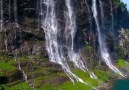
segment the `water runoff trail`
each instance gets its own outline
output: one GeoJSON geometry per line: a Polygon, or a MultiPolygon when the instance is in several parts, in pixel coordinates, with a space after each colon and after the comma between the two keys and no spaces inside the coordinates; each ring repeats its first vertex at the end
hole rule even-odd
{"type": "MultiPolygon", "coordinates": [[[[14,4],[13,2],[14,8],[13,7],[14,11],[14,16],[15,30],[15,40],[17,37],[17,30],[20,29],[18,22],[18,11],[17,7],[18,9],[17,4],[17,0],[14,0],[14,4]]],[[[21,63],[19,59],[18,58],[18,49],[16,48],[14,58],[16,62],[17,60],[18,65],[18,69],[22,72],[23,78],[24,81],[28,82],[28,79],[26,73],[25,75],[25,71],[21,68],[21,63]]],[[[10,14],[10,13],[11,3],[9,1],[9,13],[10,14]]],[[[17,48],[17,45],[15,41],[15,45],[17,48]]],[[[21,35],[21,30],[20,32],[20,37],[21,35]]],[[[9,15],[9,20],[10,19],[10,15],[9,15]]]]}
{"type": "MultiPolygon", "coordinates": [[[[72,8],[71,1],[72,0],[65,0],[66,8],[67,8],[66,10],[67,14],[65,18],[66,19],[65,26],[65,31],[70,30],[70,35],[64,37],[70,37],[71,45],[66,45],[69,50],[67,51],[68,55],[68,58],[66,58],[62,49],[62,44],[59,43],[58,37],[60,29],[59,26],[57,19],[55,7],[56,7],[55,4],[54,0],[40,0],[39,10],[40,18],[41,28],[43,28],[45,33],[46,44],[46,48],[49,56],[50,61],[53,62],[60,64],[65,73],[67,74],[73,83],[74,83],[74,81],[80,82],[85,84],[93,88],[95,88],[91,86],[82,79],[80,78],[72,72],[67,62],[69,57],[69,60],[73,62],[76,67],[84,71],[89,71],[84,65],[80,58],[79,54],[74,52],[74,39],[76,31],[76,19],[72,8]]],[[[93,78],[97,78],[96,77],[91,71],[90,74],[93,78]]],[[[64,35],[69,35],[67,34],[66,34],[64,35]]],[[[67,40],[66,41],[67,43],[67,40]]]]}
{"type": "Polygon", "coordinates": [[[66,11],[68,15],[65,16],[67,16],[66,19],[66,26],[65,31],[70,30],[71,42],[72,40],[71,44],[72,43],[68,52],[69,58],[75,65],[76,67],[84,71],[84,72],[88,71],[90,73],[90,77],[92,78],[97,79],[97,75],[96,77],[94,73],[87,69],[82,61],[80,56],[79,53],[75,52],[74,49],[74,39],[76,32],[77,28],[76,30],[76,16],[75,16],[73,11],[74,11],[72,7],[71,2],[70,0],[66,0],[67,11],[66,11]]]}
{"type": "MultiPolygon", "coordinates": [[[[100,27],[98,18],[97,5],[96,0],[93,0],[92,3],[92,9],[94,18],[96,23],[98,35],[98,39],[100,52],[102,60],[105,62],[108,67],[116,73],[120,74],[121,76],[125,77],[123,73],[116,67],[112,64],[110,55],[109,55],[105,42],[104,38],[101,32],[101,27],[100,27]]],[[[102,2],[99,0],[100,6],[101,10],[100,8],[101,12],[101,17],[102,19],[104,15],[103,14],[103,9],[102,2]]],[[[102,20],[102,25],[104,23],[102,20]]],[[[103,28],[103,25],[102,26],[103,28]]]]}

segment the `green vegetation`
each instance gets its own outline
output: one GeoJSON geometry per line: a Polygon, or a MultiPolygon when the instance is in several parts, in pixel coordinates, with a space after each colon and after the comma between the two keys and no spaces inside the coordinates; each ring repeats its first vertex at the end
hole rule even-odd
{"type": "Polygon", "coordinates": [[[115,4],[124,8],[126,8],[128,6],[120,0],[114,0],[115,4]]]}
{"type": "Polygon", "coordinates": [[[71,81],[68,81],[60,85],[55,85],[57,86],[53,85],[49,85],[47,84],[39,88],[38,90],[92,90],[92,88],[91,87],[86,85],[82,83],[76,82],[72,83],[71,81]]]}
{"type": "Polygon", "coordinates": [[[23,82],[18,84],[17,84],[11,87],[9,90],[32,90],[32,88],[27,84],[29,83],[23,82]]]}
{"type": "Polygon", "coordinates": [[[79,77],[83,79],[84,81],[90,85],[95,87],[98,86],[98,80],[90,78],[90,76],[89,72],[84,72],[78,69],[74,69],[73,71],[72,69],[73,73],[74,73],[79,77]]]}
{"type": "Polygon", "coordinates": [[[118,59],[117,65],[121,67],[126,67],[126,63],[125,63],[124,59],[118,59]]]}
{"type": "Polygon", "coordinates": [[[10,90],[8,86],[4,85],[0,85],[0,90],[10,90]]]}
{"type": "Polygon", "coordinates": [[[96,70],[94,70],[94,72],[99,79],[100,80],[104,82],[108,81],[111,76],[109,71],[96,70]]]}
{"type": "Polygon", "coordinates": [[[10,66],[10,62],[6,62],[8,63],[0,61],[0,69],[7,70],[13,70],[17,68],[15,67],[11,65],[10,66]]]}
{"type": "MultiPolygon", "coordinates": [[[[88,84],[89,85],[83,84],[85,83],[76,82],[76,80],[73,84],[69,79],[66,74],[65,74],[61,71],[61,67],[57,65],[53,64],[48,61],[46,57],[44,57],[41,55],[24,57],[20,57],[16,60],[18,60],[21,62],[21,66],[23,70],[24,70],[28,77],[28,82],[23,82],[22,79],[21,75],[20,76],[16,78],[17,75],[21,74],[18,69],[17,68],[17,63],[14,59],[14,58],[6,54],[6,52],[2,51],[0,53],[0,76],[4,76],[9,80],[6,84],[2,85],[0,85],[0,90],[34,90],[28,85],[34,83],[36,89],[39,90],[92,90],[92,87],[96,87],[101,83],[103,82],[104,83],[110,79],[111,77],[110,72],[106,70],[96,69],[99,68],[98,63],[96,60],[89,62],[93,64],[93,66],[97,66],[97,68],[95,69],[91,67],[93,72],[97,75],[98,79],[94,79],[90,78],[90,76],[89,72],[85,72],[80,70],[81,69],[75,69],[77,68],[72,69],[72,72],[79,77],[84,80],[84,82],[88,84]],[[34,75],[34,79],[33,77],[34,75]]],[[[125,66],[124,60],[120,59],[119,58],[117,65],[123,67],[125,66]]],[[[86,51],[87,49],[91,51],[91,52],[93,51],[93,47],[91,46],[87,46],[85,47],[86,51]]]]}
{"type": "Polygon", "coordinates": [[[93,51],[93,46],[85,46],[84,49],[87,50],[93,51]]]}

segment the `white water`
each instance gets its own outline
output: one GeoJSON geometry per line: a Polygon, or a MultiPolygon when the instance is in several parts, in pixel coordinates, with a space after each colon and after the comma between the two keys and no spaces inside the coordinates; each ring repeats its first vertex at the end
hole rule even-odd
{"type": "Polygon", "coordinates": [[[74,63],[76,67],[84,71],[85,73],[85,71],[89,71],[91,78],[93,78],[97,79],[97,75],[96,77],[95,74],[87,69],[82,61],[81,57],[80,56],[78,52],[77,54],[74,50],[74,39],[76,32],[76,18],[73,11],[74,11],[71,4],[71,0],[66,0],[67,11],[66,11],[68,15],[67,14],[66,21],[66,26],[65,31],[71,30],[70,31],[71,36],[70,34],[72,41],[71,39],[72,43],[72,44],[68,52],[69,56],[69,59],[74,63]]]}
{"type": "MultiPolygon", "coordinates": [[[[14,21],[16,26],[15,29],[15,40],[17,37],[17,29],[20,29],[18,24],[18,20],[17,7],[17,0],[14,0],[14,21]]],[[[24,81],[28,82],[27,77],[27,76],[24,71],[21,67],[21,64],[19,60],[18,61],[18,57],[17,53],[18,51],[16,47],[14,58],[16,62],[17,60],[18,64],[18,69],[22,72],[23,78],[24,81]]],[[[10,14],[11,10],[10,12],[11,8],[11,6],[10,8],[11,4],[9,0],[9,21],[11,17],[10,18],[10,14]]],[[[20,38],[21,36],[21,31],[20,33],[20,38]]],[[[16,43],[16,42],[15,41],[15,43],[16,43]]],[[[16,46],[16,45],[15,44],[15,46],[16,46]]]]}
{"type": "Polygon", "coordinates": [[[17,50],[15,50],[14,60],[17,61],[18,65],[18,69],[22,72],[23,80],[27,82],[28,80],[27,81],[27,76],[24,71],[21,67],[20,61],[19,61],[17,57],[18,57],[17,54],[17,50]]]}
{"type": "MultiPolygon", "coordinates": [[[[18,22],[18,18],[17,9],[17,0],[14,0],[14,21],[16,26],[15,29],[15,40],[17,37],[17,29],[20,29],[18,22]]],[[[18,69],[22,72],[23,80],[27,82],[28,82],[27,77],[27,76],[24,71],[21,67],[21,64],[19,60],[18,59],[18,54],[17,56],[18,49],[16,47],[14,58],[16,62],[17,60],[18,64],[18,69]]],[[[9,1],[9,20],[11,18],[10,16],[10,12],[11,6],[10,8],[11,3],[9,1]]],[[[20,38],[21,36],[21,31],[20,33],[20,38]]],[[[15,44],[15,46],[16,46],[16,45],[15,44]]]]}
{"type": "MultiPolygon", "coordinates": [[[[58,29],[59,31],[57,21],[55,13],[55,4],[53,0],[44,0],[44,2],[43,2],[47,7],[46,15],[45,18],[42,17],[42,21],[44,19],[43,23],[42,26],[43,24],[42,28],[44,28],[46,41],[46,49],[47,49],[50,60],[50,61],[60,64],[66,73],[67,73],[71,80],[71,81],[75,82],[74,81],[73,77],[77,79],[75,80],[82,82],[82,80],[72,73],[68,65],[67,64],[66,58],[64,57],[62,52],[59,52],[60,49],[58,43],[57,39],[58,33],[58,29]]],[[[41,11],[40,13],[42,13],[41,16],[42,15],[44,14],[42,12],[42,8],[41,7],[41,11]]],[[[41,0],[41,4],[42,2],[42,0],[41,0]]]]}
{"type": "MultiPolygon", "coordinates": [[[[96,24],[98,33],[98,39],[99,45],[101,56],[101,57],[110,69],[124,77],[124,75],[112,64],[111,59],[106,46],[105,41],[103,36],[102,38],[102,34],[100,30],[101,30],[100,27],[98,17],[97,7],[96,4],[96,0],[93,0],[92,3],[92,7],[93,15],[95,19],[96,24]]],[[[101,8],[101,13],[103,13],[102,10],[101,8]]],[[[101,2],[100,4],[102,4],[101,2]]],[[[101,7],[102,9],[102,6],[101,7]]]]}
{"type": "Polygon", "coordinates": [[[23,80],[27,82],[28,82],[27,76],[24,71],[25,70],[21,69],[21,65],[19,61],[18,65],[18,69],[22,72],[23,76],[23,80]]]}
{"type": "MultiPolygon", "coordinates": [[[[44,29],[45,33],[46,43],[46,47],[49,57],[50,61],[57,63],[61,65],[65,73],[68,75],[72,82],[76,81],[75,80],[79,82],[83,83],[91,87],[90,85],[89,85],[80,78],[73,73],[72,73],[70,68],[68,64],[67,63],[67,59],[64,54],[62,50],[62,46],[59,44],[58,39],[58,37],[57,39],[60,29],[58,25],[59,25],[57,21],[55,6],[55,4],[54,0],[40,0],[40,13],[42,25],[41,27],[44,29]],[[46,6],[46,8],[42,8],[42,5],[46,6]]],[[[75,25],[76,27],[75,23],[76,23],[74,18],[76,18],[73,15],[72,8],[69,6],[70,4],[70,1],[67,0],[66,3],[68,10],[68,16],[66,20],[66,26],[68,25],[65,30],[69,29],[70,31],[71,39],[72,43],[70,47],[70,51],[68,51],[70,60],[74,60],[76,61],[73,61],[76,66],[82,69],[85,69],[85,67],[84,67],[82,62],[77,62],[76,60],[79,60],[79,56],[76,54],[74,53],[73,55],[74,50],[73,52],[73,46],[74,48],[73,43],[74,45],[73,40],[76,32],[75,29],[75,25]],[[81,67],[78,66],[80,65],[81,67]],[[68,3],[69,5],[67,5],[68,3]],[[68,24],[69,22],[69,26],[68,24]]],[[[94,77],[93,74],[92,76],[94,77]]]]}

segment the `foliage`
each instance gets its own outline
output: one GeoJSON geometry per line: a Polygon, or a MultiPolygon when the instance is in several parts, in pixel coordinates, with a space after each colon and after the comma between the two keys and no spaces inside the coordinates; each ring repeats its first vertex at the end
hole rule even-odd
{"type": "Polygon", "coordinates": [[[17,84],[11,87],[9,90],[34,90],[27,84],[29,83],[23,82],[18,84],[17,84]]]}
{"type": "Polygon", "coordinates": [[[0,90],[10,90],[8,86],[4,85],[0,85],[0,90]]]}
{"type": "Polygon", "coordinates": [[[109,80],[110,76],[110,73],[107,71],[98,70],[94,70],[94,72],[99,79],[104,82],[107,82],[105,81],[109,80]]]}
{"type": "Polygon", "coordinates": [[[118,59],[117,65],[121,67],[126,67],[126,63],[125,63],[124,59],[118,59]]]}
{"type": "Polygon", "coordinates": [[[0,69],[7,70],[12,70],[17,68],[11,65],[9,64],[11,63],[6,62],[8,63],[0,61],[0,69]]]}
{"type": "Polygon", "coordinates": [[[66,82],[60,85],[56,86],[52,85],[48,85],[48,84],[43,86],[37,90],[92,90],[92,88],[91,87],[86,85],[82,83],[77,82],[71,83],[73,82],[70,81],[66,82]]]}
{"type": "Polygon", "coordinates": [[[92,86],[94,86],[94,87],[98,85],[98,81],[99,80],[90,78],[90,76],[89,72],[85,72],[78,69],[74,69],[73,71],[77,76],[81,78],[87,83],[92,86]]]}
{"type": "Polygon", "coordinates": [[[93,46],[85,46],[84,49],[87,50],[93,51],[93,46]]]}
{"type": "Polygon", "coordinates": [[[115,4],[121,7],[126,8],[128,6],[125,4],[120,0],[114,0],[115,4]]]}

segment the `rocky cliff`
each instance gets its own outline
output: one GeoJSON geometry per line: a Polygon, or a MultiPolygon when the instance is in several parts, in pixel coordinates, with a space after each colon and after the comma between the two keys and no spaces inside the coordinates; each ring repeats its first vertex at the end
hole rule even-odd
{"type": "MultiPolygon", "coordinates": [[[[0,33],[0,89],[13,89],[11,90],[17,89],[26,90],[24,89],[30,90],[36,88],[43,90],[50,90],[48,89],[57,90],[69,90],[66,85],[68,85],[74,90],[78,90],[78,88],[73,87],[73,86],[69,79],[63,72],[60,65],[55,63],[49,62],[47,52],[45,48],[45,36],[43,28],[40,27],[39,3],[38,0],[17,0],[17,23],[15,20],[15,16],[16,12],[14,12],[16,8],[14,1],[10,0],[7,0],[3,2],[4,11],[3,9],[4,16],[3,23],[3,27],[0,33]],[[27,76],[28,84],[25,83],[23,77],[21,70],[18,69],[19,63],[21,63],[21,67],[25,72],[27,76]],[[20,86],[26,87],[24,88],[20,86]]],[[[75,43],[75,50],[77,51],[81,50],[80,54],[88,64],[87,67],[94,72],[100,79],[100,81],[93,80],[88,78],[88,74],[75,69],[71,62],[69,62],[70,66],[72,67],[74,72],[78,74],[89,82],[93,82],[93,86],[97,86],[102,83],[114,80],[114,78],[121,78],[117,75],[115,75],[108,71],[109,69],[105,65],[100,58],[98,46],[98,34],[97,36],[95,21],[93,17],[92,8],[92,0],[77,0],[77,3],[73,0],[74,10],[75,8],[77,31],[74,41],[75,43]]],[[[103,6],[104,18],[99,17],[99,20],[103,19],[105,28],[101,31],[105,34],[106,42],[114,63],[120,68],[126,72],[129,71],[128,67],[124,66],[123,65],[125,59],[128,63],[129,58],[128,47],[124,44],[128,44],[128,39],[125,34],[129,33],[128,28],[129,30],[129,14],[125,5],[121,2],[117,2],[114,0],[105,0],[101,0],[103,6]],[[126,28],[125,32],[121,31],[126,28]],[[121,64],[122,61],[122,65],[121,64]]],[[[64,19],[65,15],[63,14],[65,9],[65,0],[55,0],[58,20],[60,24],[61,29],[60,36],[61,37],[64,27],[65,20],[64,19]]],[[[74,83],[82,88],[82,84],[74,83]]],[[[97,9],[100,15],[101,13],[99,7],[97,9]]],[[[98,7],[101,3],[97,0],[98,7]]],[[[106,87],[99,87],[101,88],[108,88],[106,87]]],[[[89,88],[88,86],[84,88],[89,88]]],[[[103,89],[101,90],[107,90],[103,89]]]]}

